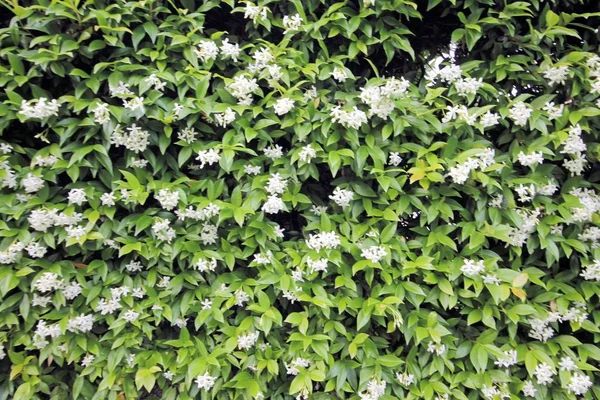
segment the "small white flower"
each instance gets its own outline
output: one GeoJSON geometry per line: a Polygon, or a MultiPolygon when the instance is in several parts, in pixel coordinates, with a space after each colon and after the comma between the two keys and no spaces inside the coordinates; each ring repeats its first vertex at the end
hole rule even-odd
{"type": "Polygon", "coordinates": [[[534,376],[535,374],[537,380],[537,384],[546,385],[552,383],[555,373],[549,365],[545,363],[541,363],[536,366],[534,372],[534,376]]]}
{"type": "Polygon", "coordinates": [[[211,389],[214,384],[216,380],[216,377],[212,377],[208,372],[206,373],[198,376],[195,381],[199,389],[204,389],[208,391],[211,389]]]}
{"type": "Polygon", "coordinates": [[[275,160],[282,157],[283,155],[283,148],[279,145],[276,144],[264,149],[263,151],[266,157],[270,158],[271,160],[275,160]]]}
{"type": "Polygon", "coordinates": [[[334,201],[337,205],[341,207],[345,207],[349,206],[354,196],[354,192],[344,189],[339,188],[341,187],[335,187],[333,194],[328,197],[334,201]]]}
{"type": "Polygon", "coordinates": [[[388,164],[389,164],[396,167],[399,166],[402,161],[402,156],[401,158],[398,152],[391,152],[390,151],[388,164]]]}
{"type": "Polygon", "coordinates": [[[132,310],[128,310],[123,314],[122,318],[126,321],[130,323],[132,323],[136,321],[140,315],[140,313],[132,310]]]}
{"type": "Polygon", "coordinates": [[[567,386],[567,390],[571,393],[581,396],[586,394],[593,384],[589,376],[585,375],[582,373],[577,372],[571,376],[569,383],[567,386]]]}
{"type": "Polygon", "coordinates": [[[275,113],[280,116],[288,113],[293,107],[295,102],[292,100],[288,98],[282,98],[277,100],[273,107],[275,113]]]}
{"type": "Polygon", "coordinates": [[[244,172],[249,175],[256,175],[260,174],[261,170],[261,167],[259,166],[253,166],[250,164],[246,164],[244,167],[244,172]]]}
{"type": "Polygon", "coordinates": [[[241,50],[238,44],[236,43],[237,44],[230,43],[228,38],[227,38],[222,41],[222,42],[220,50],[221,52],[222,57],[226,58],[227,57],[231,58],[233,61],[237,62],[241,50]]]}
{"type": "Polygon", "coordinates": [[[69,204],[73,204],[80,205],[84,204],[87,200],[86,194],[84,190],[85,189],[71,189],[68,194],[68,200],[69,204]]]}
{"type": "Polygon", "coordinates": [[[201,41],[198,45],[194,50],[195,53],[202,62],[205,62],[209,60],[215,60],[218,54],[219,50],[218,46],[212,41],[206,40],[205,41],[201,41]]]}
{"type": "Polygon", "coordinates": [[[545,78],[550,82],[547,83],[551,86],[558,84],[564,84],[568,78],[569,68],[568,66],[562,66],[558,67],[552,67],[542,72],[545,78]]]}
{"type": "Polygon", "coordinates": [[[291,17],[286,15],[283,19],[283,25],[285,29],[284,34],[288,33],[290,31],[298,31],[301,26],[303,21],[299,14],[296,14],[292,16],[291,17]]]}
{"type": "Polygon", "coordinates": [[[90,366],[93,362],[95,358],[95,356],[93,355],[88,355],[82,360],[81,365],[83,368],[90,366]]]}
{"type": "Polygon", "coordinates": [[[196,158],[196,160],[201,162],[200,167],[200,168],[204,168],[205,164],[212,165],[220,161],[220,156],[218,152],[219,151],[214,149],[210,149],[208,150],[203,150],[199,151],[198,155],[196,158]]]}
{"type": "Polygon", "coordinates": [[[535,397],[537,393],[537,390],[534,386],[532,381],[528,380],[529,381],[526,381],[522,389],[523,395],[527,397],[535,397]]]}
{"type": "Polygon", "coordinates": [[[298,155],[300,160],[305,163],[310,163],[312,159],[316,157],[316,151],[310,144],[305,146],[304,146],[298,155]]]}
{"type": "Polygon", "coordinates": [[[345,81],[348,77],[348,76],[345,70],[341,68],[337,67],[335,67],[331,75],[336,81],[340,82],[340,83],[345,81]]]}

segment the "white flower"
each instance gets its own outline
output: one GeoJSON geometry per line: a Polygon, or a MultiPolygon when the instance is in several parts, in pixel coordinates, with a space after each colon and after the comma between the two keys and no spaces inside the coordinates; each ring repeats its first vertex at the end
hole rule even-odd
{"type": "Polygon", "coordinates": [[[145,290],[142,288],[134,288],[132,292],[132,296],[138,298],[143,298],[145,294],[145,290]]]}
{"type": "Polygon", "coordinates": [[[130,323],[132,323],[136,321],[140,315],[140,313],[132,310],[127,310],[122,316],[122,318],[126,321],[130,323]]]}
{"type": "Polygon", "coordinates": [[[179,327],[180,329],[184,328],[187,324],[188,319],[186,318],[177,318],[173,323],[172,325],[175,326],[179,327]]]}
{"type": "Polygon", "coordinates": [[[199,389],[204,389],[208,391],[211,389],[214,384],[216,380],[216,377],[212,377],[207,371],[205,374],[201,375],[198,376],[195,381],[199,389]]]}
{"type": "Polygon", "coordinates": [[[536,190],[534,185],[532,184],[528,186],[524,186],[523,184],[520,184],[519,187],[515,188],[515,192],[520,195],[519,196],[519,201],[522,202],[527,202],[532,200],[536,193],[536,190]]]}
{"type": "Polygon", "coordinates": [[[431,353],[435,353],[439,356],[444,354],[446,350],[446,346],[444,344],[431,342],[428,345],[427,351],[431,353]]]}
{"type": "Polygon", "coordinates": [[[178,139],[185,142],[189,144],[193,143],[196,139],[197,131],[192,127],[186,127],[179,131],[177,134],[178,139]]]}
{"type": "Polygon", "coordinates": [[[518,126],[524,127],[526,125],[529,118],[532,114],[532,109],[528,107],[525,103],[521,102],[517,102],[509,111],[509,118],[513,119],[514,123],[518,126]]]}
{"type": "Polygon", "coordinates": [[[284,34],[288,33],[290,31],[295,31],[300,29],[303,20],[298,13],[290,17],[290,16],[285,15],[283,18],[283,25],[285,29],[284,34]]]}
{"type": "Polygon", "coordinates": [[[555,106],[554,102],[548,102],[542,109],[548,113],[548,118],[551,122],[553,120],[561,117],[563,113],[564,109],[564,105],[562,104],[558,106],[555,106]]]}
{"type": "Polygon", "coordinates": [[[239,75],[234,77],[232,82],[225,87],[232,95],[238,99],[238,104],[245,105],[250,105],[252,101],[252,93],[257,90],[259,87],[256,79],[249,79],[243,76],[239,75]]]}
{"type": "Polygon", "coordinates": [[[397,372],[396,377],[400,384],[404,386],[410,386],[414,381],[414,376],[413,374],[403,373],[402,374],[398,373],[397,372]]]}
{"type": "Polygon", "coordinates": [[[341,68],[337,67],[335,67],[331,75],[336,81],[340,82],[344,82],[348,77],[348,76],[345,70],[341,68]]]}
{"type": "Polygon", "coordinates": [[[162,91],[166,85],[166,82],[161,81],[160,78],[158,78],[156,74],[152,74],[146,78],[145,79],[146,82],[155,87],[153,88],[157,90],[162,91]]]}
{"type": "Polygon", "coordinates": [[[270,158],[271,160],[275,160],[282,157],[283,155],[283,148],[279,145],[276,144],[264,149],[263,151],[266,157],[270,158]]]}
{"type": "Polygon", "coordinates": [[[199,151],[198,155],[196,158],[196,160],[201,162],[200,167],[200,168],[204,168],[205,164],[213,165],[214,163],[218,163],[220,160],[220,156],[218,152],[219,151],[214,149],[210,149],[208,150],[203,150],[199,151]]]}
{"type": "Polygon", "coordinates": [[[504,351],[504,355],[494,362],[494,364],[498,366],[507,368],[517,363],[517,352],[514,350],[507,350],[509,351],[504,351]]]}
{"type": "Polygon", "coordinates": [[[238,343],[238,349],[243,350],[247,350],[254,346],[259,337],[259,335],[257,332],[253,332],[246,335],[239,335],[237,339],[238,343]]]}
{"type": "Polygon", "coordinates": [[[317,98],[318,95],[317,90],[315,86],[312,86],[304,93],[303,98],[304,101],[307,102],[311,101],[317,98]]]}
{"type": "Polygon", "coordinates": [[[579,124],[575,126],[571,127],[569,131],[567,140],[562,143],[565,146],[561,152],[563,154],[567,154],[576,156],[580,156],[587,150],[587,146],[581,137],[582,130],[579,124]]]}
{"type": "Polygon", "coordinates": [[[542,164],[544,159],[543,154],[540,150],[540,152],[533,152],[529,154],[525,154],[522,150],[518,155],[518,159],[520,163],[524,166],[530,166],[537,163],[538,164],[542,164]]]}
{"type": "Polygon", "coordinates": [[[502,194],[498,194],[490,200],[488,204],[489,207],[494,207],[498,208],[502,207],[502,202],[504,201],[504,197],[502,194]]]}
{"type": "Polygon", "coordinates": [[[93,355],[88,355],[82,360],[81,365],[83,368],[90,366],[93,362],[95,358],[95,356],[93,355]]]}
{"type": "Polygon", "coordinates": [[[73,204],[80,205],[84,204],[87,200],[86,195],[84,189],[71,189],[68,194],[68,200],[69,204],[73,204]]]}
{"type": "Polygon", "coordinates": [[[84,333],[90,331],[93,327],[93,315],[91,314],[88,315],[84,314],[80,314],[79,316],[69,319],[67,326],[67,330],[74,332],[78,330],[84,333]]]}
{"type": "Polygon", "coordinates": [[[19,113],[23,115],[29,119],[43,119],[48,118],[51,116],[58,116],[58,113],[60,106],[55,99],[49,102],[48,102],[46,98],[42,97],[38,99],[33,99],[28,101],[24,100],[22,101],[21,106],[19,113]]]}
{"type": "Polygon", "coordinates": [[[101,102],[99,102],[94,110],[93,109],[94,115],[94,122],[95,122],[99,124],[103,124],[110,121],[110,113],[108,109],[108,104],[101,102]]]}
{"type": "Polygon", "coordinates": [[[202,62],[205,62],[209,60],[215,60],[218,54],[219,50],[217,45],[213,41],[205,40],[206,41],[201,41],[198,45],[194,50],[195,53],[202,62]]]}
{"type": "Polygon", "coordinates": [[[568,357],[562,357],[559,363],[560,371],[572,371],[576,369],[578,369],[577,368],[572,358],[567,356],[568,357]]]}
{"type": "Polygon", "coordinates": [[[328,249],[334,249],[341,245],[341,242],[339,237],[335,232],[331,231],[332,232],[321,232],[317,234],[310,234],[309,239],[306,243],[308,248],[314,250],[318,252],[323,248],[328,249]]]}
{"type": "Polygon", "coordinates": [[[145,98],[136,96],[129,100],[123,99],[123,107],[132,111],[138,110],[144,111],[144,106],[143,102],[145,98]]]}
{"type": "Polygon", "coordinates": [[[101,299],[96,307],[96,311],[100,312],[101,315],[105,315],[114,313],[116,311],[122,307],[118,298],[113,297],[113,298],[106,300],[108,299],[101,299]]]}
{"type": "Polygon", "coordinates": [[[145,151],[149,143],[150,134],[135,124],[132,124],[132,126],[126,129],[129,133],[125,133],[121,130],[120,125],[117,125],[110,138],[110,143],[115,145],[116,147],[123,146],[132,151],[138,153],[145,151]]]}
{"type": "Polygon", "coordinates": [[[174,373],[170,371],[166,371],[163,373],[163,377],[168,380],[171,381],[172,381],[173,377],[174,377],[174,373]]]}
{"type": "Polygon", "coordinates": [[[285,192],[287,185],[287,179],[282,179],[279,173],[276,173],[271,175],[267,182],[267,185],[265,189],[269,194],[273,195],[277,195],[282,194],[285,192]]]}
{"type": "Polygon", "coordinates": [[[498,285],[500,284],[500,280],[498,278],[496,274],[487,274],[483,276],[483,282],[486,284],[494,285],[498,285]]]}
{"type": "Polygon", "coordinates": [[[310,361],[302,358],[301,357],[297,357],[288,364],[284,362],[284,365],[286,369],[288,375],[298,375],[300,371],[299,372],[299,367],[305,368],[309,368],[310,366],[310,361]]]}
{"type": "Polygon", "coordinates": [[[78,296],[82,293],[82,286],[77,282],[75,281],[64,287],[65,288],[61,291],[67,300],[72,300],[78,296]]]}
{"type": "Polygon", "coordinates": [[[34,166],[49,167],[53,166],[58,160],[57,156],[51,155],[45,156],[37,155],[34,160],[33,164],[34,166]]]}
{"type": "Polygon", "coordinates": [[[212,301],[210,299],[206,298],[201,303],[202,307],[202,310],[206,310],[211,309],[212,305],[212,301]]]}
{"type": "Polygon", "coordinates": [[[594,263],[586,266],[583,268],[585,268],[580,274],[585,280],[594,281],[600,281],[600,260],[594,260],[594,263]]]}
{"type": "Polygon", "coordinates": [[[235,293],[236,303],[236,305],[241,306],[243,306],[245,302],[247,302],[250,298],[248,294],[244,291],[242,289],[238,289],[235,293]]]}
{"type": "Polygon", "coordinates": [[[537,392],[537,390],[534,386],[532,381],[528,380],[530,381],[526,381],[522,389],[523,395],[527,397],[535,397],[537,392]]]}
{"type": "MultiPolygon", "coordinates": [[[[13,148],[10,144],[6,143],[0,143],[0,153],[6,155],[6,154],[10,154],[13,150],[13,148]]],[[[36,156],[36,159],[40,157],[42,156],[36,156]]]]}
{"type": "Polygon", "coordinates": [[[463,274],[470,277],[478,276],[485,271],[485,266],[483,260],[476,261],[467,259],[464,259],[464,262],[460,269],[463,274]]]}
{"type": "Polygon", "coordinates": [[[129,88],[129,84],[124,83],[123,81],[119,81],[118,85],[116,87],[109,84],[109,88],[110,96],[113,97],[118,97],[130,95],[133,95],[133,93],[129,88]]]}
{"type": "Polygon", "coordinates": [[[217,226],[209,224],[207,224],[203,226],[200,236],[201,241],[204,245],[215,244],[219,238],[218,234],[218,230],[217,226]]]}
{"type": "Polygon", "coordinates": [[[220,50],[221,52],[222,57],[226,58],[227,57],[231,58],[233,61],[237,62],[241,50],[238,44],[236,43],[237,44],[230,43],[228,38],[227,38],[222,41],[222,42],[220,50]]]}
{"type": "Polygon", "coordinates": [[[244,166],[244,172],[247,174],[252,175],[256,175],[260,174],[261,170],[261,167],[259,166],[253,166],[250,164],[248,164],[244,166]]]}
{"type": "Polygon", "coordinates": [[[337,205],[341,207],[345,207],[349,206],[354,196],[354,192],[344,189],[339,188],[341,187],[335,187],[333,194],[328,197],[334,201],[337,205]]]}
{"type": "Polygon", "coordinates": [[[379,246],[371,246],[368,248],[363,250],[361,254],[361,256],[369,260],[374,263],[375,263],[379,262],[382,258],[388,255],[388,254],[384,248],[379,246]]]}
{"type": "Polygon", "coordinates": [[[549,365],[545,363],[541,363],[536,366],[534,373],[537,380],[537,384],[544,385],[548,385],[546,384],[552,383],[555,373],[549,365]]]}
{"type": "Polygon", "coordinates": [[[304,272],[298,268],[293,271],[292,272],[292,280],[295,282],[304,282],[303,276],[304,272]]]}
{"type": "Polygon", "coordinates": [[[101,203],[104,206],[115,206],[115,202],[116,198],[114,194],[114,192],[110,191],[112,192],[105,193],[100,197],[101,203]]]}
{"type": "Polygon", "coordinates": [[[499,114],[488,111],[480,117],[480,124],[485,128],[497,125],[500,118],[499,114]]]}
{"type": "Polygon", "coordinates": [[[330,115],[333,123],[339,122],[343,126],[347,128],[360,129],[361,124],[368,123],[368,121],[366,114],[355,106],[354,106],[352,111],[349,112],[341,109],[341,106],[336,106],[331,110],[330,115]]]}
{"type": "Polygon", "coordinates": [[[281,198],[275,195],[269,195],[266,201],[263,205],[261,209],[264,212],[270,214],[275,214],[281,211],[286,211],[285,204],[281,198]]]}
{"type": "Polygon", "coordinates": [[[359,393],[359,397],[363,400],[376,400],[385,394],[386,385],[386,381],[379,381],[374,378],[368,382],[367,387],[366,393],[359,393]]]}
{"type": "Polygon", "coordinates": [[[236,115],[234,111],[229,107],[224,111],[226,112],[222,113],[219,113],[214,116],[217,120],[217,125],[222,127],[224,128],[228,125],[235,121],[236,117],[236,115]]]}
{"type": "Polygon", "coordinates": [[[55,290],[60,289],[64,283],[62,279],[58,279],[58,275],[54,273],[46,272],[36,281],[34,285],[36,290],[42,293],[44,293],[55,290]]]}
{"type": "Polygon", "coordinates": [[[157,287],[162,288],[166,288],[168,287],[170,283],[171,277],[167,276],[163,276],[159,282],[159,283],[156,284],[157,287]]]}
{"type": "Polygon", "coordinates": [[[175,114],[178,118],[181,111],[182,111],[184,107],[181,105],[177,103],[174,103],[173,106],[173,114],[175,114]]]}
{"type": "Polygon", "coordinates": [[[546,70],[542,72],[544,78],[548,80],[548,84],[551,86],[558,84],[564,84],[567,78],[568,78],[569,68],[568,66],[562,66],[558,67],[553,67],[546,70]]]}
{"type": "Polygon", "coordinates": [[[179,199],[179,192],[175,191],[172,191],[168,189],[162,189],[155,195],[155,199],[158,200],[162,208],[169,211],[174,209],[178,205],[179,199]]]}
{"type": "Polygon", "coordinates": [[[41,258],[46,254],[47,250],[48,249],[44,246],[43,246],[36,242],[31,242],[25,249],[30,257],[35,258],[41,258]]]}
{"type": "Polygon", "coordinates": [[[439,71],[439,76],[441,80],[446,82],[451,83],[461,78],[462,70],[460,66],[455,64],[452,64],[445,67],[439,71]]]}
{"type": "Polygon", "coordinates": [[[131,260],[128,264],[125,265],[126,270],[129,272],[138,272],[142,270],[143,269],[143,265],[139,261],[135,261],[131,260]]]}
{"type": "Polygon", "coordinates": [[[275,104],[273,105],[274,111],[276,114],[280,116],[285,114],[289,112],[293,107],[295,102],[292,100],[288,98],[282,98],[277,100],[275,104]]]}
{"type": "Polygon", "coordinates": [[[211,272],[215,270],[217,266],[217,262],[215,258],[211,258],[210,260],[203,259],[199,259],[197,263],[195,265],[195,269],[196,269],[201,272],[210,271],[212,271],[211,272]]]}
{"type": "Polygon", "coordinates": [[[390,151],[388,164],[389,164],[396,167],[399,166],[402,161],[402,159],[399,154],[398,152],[391,152],[390,151]]]}
{"type": "Polygon", "coordinates": [[[304,146],[300,152],[299,153],[299,158],[302,162],[309,163],[311,162],[312,158],[316,157],[316,150],[312,148],[311,144],[304,146]]]}
{"type": "Polygon", "coordinates": [[[455,81],[454,84],[458,95],[462,96],[466,96],[472,94],[476,94],[479,89],[483,86],[482,78],[477,79],[475,78],[462,78],[455,81]]]}
{"type": "Polygon", "coordinates": [[[570,393],[574,393],[576,395],[585,395],[592,386],[593,384],[589,376],[588,376],[578,372],[571,376],[568,386],[567,384],[567,389],[570,393]]]}
{"type": "Polygon", "coordinates": [[[262,20],[267,18],[267,13],[268,9],[267,7],[263,7],[257,6],[250,2],[247,2],[246,5],[244,18],[248,19],[252,19],[254,23],[256,23],[258,19],[262,20]]]}
{"type": "Polygon", "coordinates": [[[277,237],[282,238],[284,238],[284,233],[285,229],[280,227],[281,226],[277,225],[274,228],[274,233],[277,237]]]}
{"type": "Polygon", "coordinates": [[[52,302],[52,300],[50,296],[38,296],[36,292],[35,294],[34,292],[32,302],[32,306],[36,306],[45,307],[50,303],[52,302]]]}
{"type": "Polygon", "coordinates": [[[325,271],[327,270],[328,262],[329,261],[325,258],[321,258],[313,261],[310,257],[308,257],[306,262],[309,268],[309,272],[311,273],[325,271]]]}

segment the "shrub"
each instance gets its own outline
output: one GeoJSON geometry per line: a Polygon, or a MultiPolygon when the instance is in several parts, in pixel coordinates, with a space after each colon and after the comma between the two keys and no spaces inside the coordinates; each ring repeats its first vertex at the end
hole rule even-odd
{"type": "Polygon", "coordinates": [[[600,119],[599,5],[594,1],[403,0],[242,2],[209,0],[202,1],[4,0],[0,33],[0,187],[0,399],[333,399],[436,399],[599,398],[600,197],[597,191],[600,119]]]}

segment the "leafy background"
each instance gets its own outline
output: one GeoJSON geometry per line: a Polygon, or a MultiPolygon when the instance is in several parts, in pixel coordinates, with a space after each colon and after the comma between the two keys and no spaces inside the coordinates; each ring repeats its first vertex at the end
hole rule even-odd
{"type": "MultiPolygon", "coordinates": [[[[575,398],[567,388],[573,372],[559,370],[559,360],[566,355],[596,384],[599,358],[598,282],[580,275],[599,256],[595,243],[579,235],[599,225],[598,208],[585,220],[573,221],[574,209],[585,207],[572,189],[589,189],[597,204],[600,111],[587,59],[598,53],[600,13],[597,1],[430,0],[426,1],[259,1],[268,11],[266,18],[244,18],[246,3],[229,1],[3,1],[0,22],[0,140],[14,149],[0,156],[3,181],[11,168],[19,183],[0,192],[2,252],[16,242],[47,245],[46,256],[34,259],[23,250],[14,262],[0,265],[0,340],[5,354],[0,363],[0,399],[274,398],[365,398],[371,380],[387,382],[384,398],[478,399],[493,387],[510,398],[521,398],[524,381],[535,379],[535,367],[544,362],[559,374],[551,385],[536,385],[538,398],[575,398]],[[332,107],[368,109],[360,99],[361,88],[382,84],[391,76],[411,82],[407,94],[396,99],[388,120],[373,116],[357,130],[332,121],[332,107]],[[281,80],[255,73],[259,86],[250,105],[240,105],[227,88],[234,76],[246,74],[254,52],[267,48],[281,68],[281,80]],[[218,227],[218,241],[208,245],[200,238],[205,223],[178,219],[173,210],[165,210],[155,196],[164,188],[179,193],[178,209],[218,205],[221,211],[209,221],[218,227]],[[456,43],[453,54],[465,77],[482,78],[483,86],[473,94],[461,96],[452,84],[426,79],[431,64],[451,65],[449,42],[456,43]],[[31,212],[46,209],[82,214],[83,235],[76,240],[61,225],[41,232],[30,227],[31,212]],[[70,301],[57,289],[46,307],[32,306],[37,281],[49,272],[82,286],[82,293],[70,301]],[[582,127],[588,161],[584,173],[573,177],[563,166],[562,146],[572,126],[582,127]],[[551,312],[565,314],[574,307],[586,312],[586,320],[550,324],[556,335],[544,342],[530,337],[532,319],[546,320],[551,312]],[[149,146],[139,154],[110,143],[114,129],[134,124],[149,132],[149,146]],[[447,172],[488,148],[495,149],[494,165],[472,172],[464,184],[454,183],[447,172]],[[226,38],[242,48],[238,62],[220,57],[202,61],[194,50],[205,39],[220,44],[226,38]],[[287,210],[273,215],[263,212],[268,178],[277,172],[289,183],[282,197],[287,210]],[[491,129],[459,119],[445,121],[448,106],[465,105],[473,116],[491,110],[501,117],[491,129]],[[59,115],[31,120],[19,112],[23,102],[43,97],[60,102],[59,115]],[[104,316],[97,312],[98,303],[118,287],[144,288],[143,299],[123,295],[119,311],[104,316]],[[511,231],[523,225],[523,213],[538,209],[542,213],[523,246],[509,244],[511,231]],[[128,110],[108,89],[122,82],[143,99],[144,112],[128,110]],[[522,203],[514,191],[520,184],[541,186],[554,181],[559,191],[522,203]],[[319,252],[306,246],[311,234],[332,231],[340,236],[341,246],[319,252]],[[40,320],[60,324],[61,334],[40,350],[33,345],[40,320]],[[483,260],[487,271],[497,274],[499,285],[460,272],[465,259],[483,260]],[[94,328],[88,333],[67,331],[68,319],[81,314],[94,314],[94,328]],[[519,100],[528,103],[533,112],[526,127],[515,125],[509,111],[519,100]],[[542,73],[556,64],[570,67],[567,83],[551,86],[542,73]],[[170,220],[176,236],[171,242],[159,239],[151,228],[157,218],[170,220]],[[21,180],[31,173],[44,179],[44,187],[26,199],[21,180]],[[220,162],[200,169],[195,161],[200,150],[219,149],[220,162]],[[349,207],[339,207],[329,197],[337,186],[355,192],[349,207]],[[544,162],[531,168],[518,163],[519,152],[542,151],[544,162]],[[378,263],[365,260],[363,249],[381,245],[387,253],[378,263]],[[327,271],[308,274],[307,257],[328,259],[327,271]],[[275,115],[272,105],[283,96],[296,102],[286,115],[275,115]],[[96,123],[93,112],[100,101],[109,104],[109,122],[96,123]],[[494,363],[508,350],[517,350],[517,363],[505,369],[494,363]],[[69,190],[83,188],[88,201],[80,206],[67,203],[69,190]],[[284,33],[283,16],[300,14],[301,28],[284,33]],[[206,372],[217,379],[210,390],[201,390],[193,380],[206,372]],[[550,101],[565,106],[561,117],[551,120],[543,107],[550,101]],[[291,376],[285,367],[299,356],[311,363],[291,376]],[[255,347],[239,349],[239,335],[259,334],[255,347]],[[286,154],[275,161],[265,156],[264,148],[279,144],[286,154]],[[215,118],[230,106],[236,119],[225,128],[215,118]],[[309,143],[317,154],[308,164],[299,160],[299,151],[309,143]],[[200,273],[193,265],[214,257],[217,269],[200,273]],[[198,135],[191,143],[178,139],[178,132],[192,126],[198,135]],[[167,87],[156,91],[145,79],[154,73],[167,87]],[[35,165],[36,156],[59,158],[51,167],[35,165]],[[102,205],[100,196],[114,190],[116,206],[102,205]],[[130,308],[141,314],[130,324],[121,317],[130,308]],[[331,77],[336,66],[349,76],[343,83],[331,77]],[[397,373],[413,374],[414,383],[400,384],[397,373]],[[256,263],[254,255],[272,253],[269,264],[256,263]],[[403,157],[399,167],[387,162],[392,151],[403,157]],[[125,264],[140,261],[144,270],[130,273],[125,264]],[[257,176],[244,172],[246,164],[262,167],[257,176]],[[446,346],[441,355],[427,350],[431,343],[446,346]],[[235,304],[239,290],[249,295],[245,305],[235,304]],[[131,158],[149,161],[143,168],[133,166],[131,158]],[[298,269],[305,271],[303,282],[291,278],[298,269]],[[313,99],[303,96],[314,85],[318,93],[313,99]],[[501,193],[501,207],[487,205],[501,193]],[[93,362],[84,368],[80,361],[92,354],[93,362]],[[283,238],[276,236],[276,224],[285,229],[283,238]],[[129,190],[129,200],[120,198],[121,189],[129,190]]],[[[600,386],[594,384],[586,398],[600,397],[600,386]]]]}

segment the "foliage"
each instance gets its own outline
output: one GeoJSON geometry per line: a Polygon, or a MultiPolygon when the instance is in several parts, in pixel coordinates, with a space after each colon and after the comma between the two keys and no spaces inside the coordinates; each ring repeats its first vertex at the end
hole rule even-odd
{"type": "Polygon", "coordinates": [[[0,43],[0,297],[0,399],[254,399],[259,398],[466,399],[599,397],[600,197],[597,192],[600,120],[600,9],[596,1],[428,0],[298,1],[204,1],[2,0],[0,43]]]}

